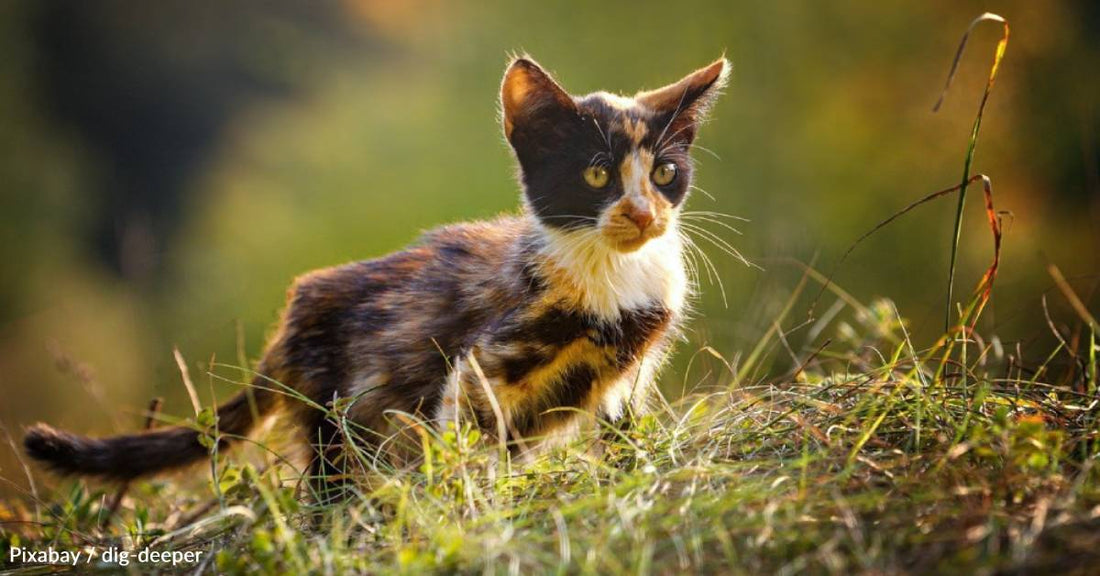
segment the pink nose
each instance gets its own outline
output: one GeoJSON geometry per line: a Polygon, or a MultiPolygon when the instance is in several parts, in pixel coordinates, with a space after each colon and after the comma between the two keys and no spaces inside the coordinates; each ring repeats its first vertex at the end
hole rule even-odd
{"type": "Polygon", "coordinates": [[[632,222],[641,231],[645,231],[654,221],[655,215],[651,207],[647,206],[643,207],[638,207],[630,203],[624,211],[624,216],[632,222]]]}

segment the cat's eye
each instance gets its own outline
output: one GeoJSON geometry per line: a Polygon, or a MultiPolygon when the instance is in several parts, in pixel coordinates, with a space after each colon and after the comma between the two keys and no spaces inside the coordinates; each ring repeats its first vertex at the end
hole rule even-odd
{"type": "Polygon", "coordinates": [[[599,189],[605,187],[610,180],[610,174],[606,167],[599,166],[590,166],[583,171],[583,176],[586,183],[593,188],[599,189]]]}
{"type": "Polygon", "coordinates": [[[655,168],[651,176],[654,183],[660,186],[666,186],[670,184],[676,179],[677,173],[677,166],[673,163],[664,163],[655,168]]]}

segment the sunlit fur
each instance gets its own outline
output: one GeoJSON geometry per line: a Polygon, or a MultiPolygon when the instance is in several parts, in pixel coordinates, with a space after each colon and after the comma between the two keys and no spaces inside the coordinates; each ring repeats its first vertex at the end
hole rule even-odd
{"type": "MultiPolygon", "coordinates": [[[[520,215],[442,227],[429,232],[408,249],[380,258],[316,271],[299,278],[290,289],[284,316],[262,359],[253,387],[217,410],[221,445],[250,432],[259,417],[278,412],[290,415],[314,450],[309,474],[330,479],[347,476],[363,460],[345,458],[349,430],[358,435],[359,450],[405,462],[416,458],[419,426],[475,425],[490,439],[502,438],[515,456],[535,454],[542,447],[565,440],[598,418],[614,421],[646,409],[655,378],[682,323],[689,288],[679,220],[693,174],[689,150],[704,113],[725,81],[728,65],[722,59],[665,88],[628,98],[601,93],[571,97],[532,60],[518,57],[509,65],[501,90],[503,131],[517,158],[524,205],[520,215]],[[612,180],[598,189],[585,184],[583,170],[596,163],[607,168],[612,180]],[[655,185],[650,174],[658,163],[675,163],[678,178],[664,186],[655,185]]],[[[60,472],[126,479],[187,465],[210,453],[197,430],[170,427],[138,435],[93,440],[39,425],[25,437],[26,452],[60,472]]]]}

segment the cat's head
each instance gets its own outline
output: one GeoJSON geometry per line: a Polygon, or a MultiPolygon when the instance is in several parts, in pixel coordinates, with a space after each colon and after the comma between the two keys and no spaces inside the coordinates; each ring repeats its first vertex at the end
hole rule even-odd
{"type": "Polygon", "coordinates": [[[501,100],[504,133],[518,158],[526,205],[544,226],[554,230],[595,232],[613,248],[629,253],[670,230],[689,191],[692,175],[690,148],[709,107],[727,81],[729,64],[723,57],[666,87],[638,93],[631,98],[600,92],[578,97],[569,95],[533,59],[522,57],[512,60],[502,81],[501,100]]]}

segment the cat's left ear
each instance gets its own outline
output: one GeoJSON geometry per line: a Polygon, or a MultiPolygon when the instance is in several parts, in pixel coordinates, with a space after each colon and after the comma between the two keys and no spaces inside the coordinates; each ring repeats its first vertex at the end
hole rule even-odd
{"type": "Polygon", "coordinates": [[[698,127],[702,122],[714,101],[728,82],[728,78],[731,67],[728,61],[723,57],[693,72],[677,82],[658,89],[639,93],[634,97],[635,101],[659,114],[673,114],[666,132],[670,134],[678,134],[689,143],[693,141],[698,127]]]}

